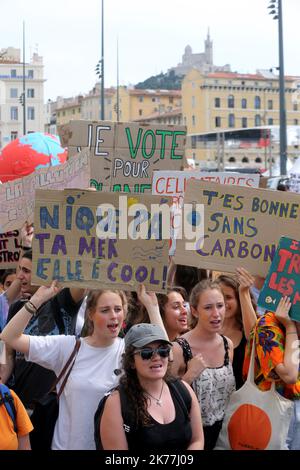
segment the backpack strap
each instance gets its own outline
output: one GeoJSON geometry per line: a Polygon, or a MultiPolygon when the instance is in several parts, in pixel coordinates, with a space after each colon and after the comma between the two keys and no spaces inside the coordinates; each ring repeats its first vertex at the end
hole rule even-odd
{"type": "Polygon", "coordinates": [[[14,431],[17,435],[17,430],[16,411],[13,397],[9,388],[5,385],[1,383],[0,384],[0,405],[4,405],[6,409],[6,410],[10,417],[13,423],[14,431]]]}
{"type": "Polygon", "coordinates": [[[123,421],[124,422],[123,426],[128,444],[129,445],[128,437],[135,431],[137,430],[137,423],[135,417],[134,410],[132,409],[130,401],[128,399],[123,386],[120,383],[119,385],[109,390],[99,402],[98,407],[94,416],[94,439],[97,450],[103,450],[100,433],[100,425],[102,417],[108,397],[116,390],[119,392],[121,406],[121,410],[123,421]]]}
{"type": "Polygon", "coordinates": [[[133,433],[137,428],[137,423],[135,414],[130,402],[127,397],[127,395],[122,384],[119,384],[117,388],[119,392],[120,397],[121,407],[122,416],[124,424],[123,425],[126,436],[126,439],[129,434],[129,433],[133,433]]]}
{"type": "Polygon", "coordinates": [[[180,404],[186,418],[190,420],[190,412],[191,408],[192,398],[189,392],[186,387],[182,382],[182,381],[178,379],[168,383],[169,386],[172,390],[177,399],[180,404]]]}

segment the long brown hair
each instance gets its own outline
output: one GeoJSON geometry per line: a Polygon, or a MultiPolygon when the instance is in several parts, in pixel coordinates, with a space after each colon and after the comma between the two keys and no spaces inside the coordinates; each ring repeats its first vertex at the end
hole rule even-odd
{"type": "MultiPolygon", "coordinates": [[[[238,311],[236,317],[236,319],[241,330],[242,332],[243,328],[243,324],[241,307],[239,293],[239,283],[236,277],[224,274],[220,274],[215,280],[221,287],[222,289],[222,284],[226,285],[225,286],[233,289],[236,301],[237,301],[238,307],[238,311]]],[[[252,294],[250,291],[250,296],[253,307],[256,312],[256,304],[252,294]]],[[[225,298],[225,302],[226,304],[226,300],[225,298]]]]}
{"type": "Polygon", "coordinates": [[[186,301],[188,296],[186,291],[183,287],[176,286],[172,287],[169,287],[166,294],[161,293],[157,294],[157,296],[159,307],[160,312],[163,322],[165,318],[165,306],[168,302],[169,298],[168,297],[169,294],[173,292],[177,292],[178,293],[183,297],[184,301],[186,301]]]}
{"type": "MultiPolygon", "coordinates": [[[[209,279],[204,279],[194,286],[194,287],[191,292],[190,297],[190,305],[196,310],[197,310],[198,304],[201,296],[204,291],[209,290],[216,290],[220,292],[224,299],[224,296],[220,286],[218,283],[209,279]]],[[[193,309],[191,309],[192,313],[192,317],[193,319],[191,323],[191,328],[195,327],[198,321],[198,319],[193,313],[193,309]]]]}
{"type": "MultiPolygon", "coordinates": [[[[124,373],[120,378],[120,382],[124,388],[126,394],[129,399],[131,408],[136,419],[136,426],[140,425],[144,426],[149,425],[152,421],[151,417],[147,411],[149,400],[145,394],[143,389],[140,384],[134,363],[134,352],[136,348],[130,345],[124,352],[122,360],[122,366],[124,373]]],[[[163,380],[167,382],[171,380],[169,369],[170,362],[168,368],[163,380]]]]}

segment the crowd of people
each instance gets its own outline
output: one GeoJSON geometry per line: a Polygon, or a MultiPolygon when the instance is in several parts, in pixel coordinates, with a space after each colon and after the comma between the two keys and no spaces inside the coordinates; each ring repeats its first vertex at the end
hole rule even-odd
{"type": "Polygon", "coordinates": [[[300,400],[299,349],[300,325],[288,317],[290,300],[284,297],[275,313],[258,311],[256,306],[257,280],[246,269],[240,268],[232,275],[182,266],[172,266],[169,277],[169,287],[165,294],[148,293],[142,284],[136,293],[113,290],[90,290],[75,288],[60,288],[55,280],[50,286],[33,286],[31,282],[32,256],[30,245],[33,233],[32,226],[26,226],[22,253],[16,272],[10,271],[3,273],[1,281],[3,291],[0,295],[0,339],[4,347],[1,356],[1,383],[6,384],[8,392],[1,402],[10,399],[16,414],[16,424],[10,417],[5,406],[0,406],[1,449],[30,449],[31,415],[36,401],[43,397],[63,368],[80,337],[80,346],[70,374],[59,399],[59,411],[51,446],[52,450],[92,450],[96,448],[94,432],[94,418],[99,402],[103,401],[103,408],[96,432],[99,436],[97,448],[108,450],[131,450],[148,449],[156,452],[165,449],[180,451],[191,450],[213,450],[219,435],[229,399],[233,392],[241,388],[246,378],[251,350],[255,347],[255,383],[262,390],[268,390],[275,381],[277,391],[295,404],[286,445],[290,449],[300,449],[300,400]]]}

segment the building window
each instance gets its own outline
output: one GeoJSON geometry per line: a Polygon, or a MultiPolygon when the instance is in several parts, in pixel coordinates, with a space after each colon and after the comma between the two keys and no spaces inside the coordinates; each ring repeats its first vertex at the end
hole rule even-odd
{"type": "Polygon", "coordinates": [[[185,127],[187,124],[187,119],[185,115],[183,120],[184,122],[185,127]]]}
{"type": "Polygon", "coordinates": [[[298,125],[299,123],[298,119],[294,119],[294,125],[298,125]]]}
{"type": "Polygon", "coordinates": [[[144,100],[143,96],[140,96],[139,98],[139,102],[143,102],[143,98],[144,100]]]}
{"type": "Polygon", "coordinates": [[[229,114],[228,119],[228,127],[233,128],[231,127],[235,127],[235,115],[233,114],[229,114]]]}
{"type": "Polygon", "coordinates": [[[215,127],[221,127],[221,118],[222,117],[219,116],[215,117],[215,127]]]}
{"type": "Polygon", "coordinates": [[[17,77],[17,73],[16,69],[12,69],[11,72],[11,78],[16,78],[17,77]]]}
{"type": "Polygon", "coordinates": [[[255,114],[255,126],[261,126],[261,116],[257,114],[256,116],[255,114]]]}
{"type": "Polygon", "coordinates": [[[73,109],[72,112],[73,116],[75,113],[75,109],[73,109]]]}
{"type": "Polygon", "coordinates": [[[220,108],[221,102],[220,98],[218,97],[216,97],[215,100],[215,106],[216,108],[220,108]]]}
{"type": "Polygon", "coordinates": [[[152,99],[152,102],[156,102],[156,98],[154,96],[152,99]]]}
{"type": "Polygon", "coordinates": [[[30,120],[34,120],[35,118],[35,111],[34,107],[28,107],[27,110],[27,119],[30,120]]]}
{"type": "Polygon", "coordinates": [[[228,108],[234,108],[234,97],[233,95],[229,95],[228,98],[228,108]]]}
{"type": "Polygon", "coordinates": [[[18,108],[16,107],[11,107],[10,112],[10,119],[13,120],[18,120],[18,108]]]}
{"type": "Polygon", "coordinates": [[[11,141],[16,140],[18,136],[18,132],[16,131],[11,131],[11,141]]]}
{"type": "Polygon", "coordinates": [[[272,110],[273,108],[273,100],[268,100],[268,110],[272,110]]]}
{"type": "Polygon", "coordinates": [[[293,109],[294,111],[298,111],[298,103],[293,103],[293,109]]]}
{"type": "Polygon", "coordinates": [[[143,112],[143,110],[141,109],[139,109],[139,116],[142,116],[143,112]]]}
{"type": "Polygon", "coordinates": [[[256,157],[255,162],[256,163],[262,163],[262,159],[260,157],[256,157]]]}
{"type": "Polygon", "coordinates": [[[243,117],[242,120],[242,128],[247,128],[247,117],[243,117]]]}
{"type": "Polygon", "coordinates": [[[268,125],[273,125],[273,118],[268,118],[268,125]]]}
{"type": "Polygon", "coordinates": [[[246,109],[247,107],[247,99],[245,98],[244,97],[241,101],[241,105],[242,109],[246,109]]]}
{"type": "Polygon", "coordinates": [[[228,162],[233,163],[237,162],[236,161],[235,157],[229,157],[228,162]]]}
{"type": "Polygon", "coordinates": [[[173,104],[174,98],[173,97],[169,97],[169,103],[172,104],[173,104]]]}
{"type": "Polygon", "coordinates": [[[259,96],[255,96],[254,101],[254,108],[256,109],[260,109],[261,107],[261,100],[259,96]]]}
{"type": "Polygon", "coordinates": [[[249,161],[248,157],[243,157],[242,159],[242,163],[249,163],[249,161]]]}
{"type": "Polygon", "coordinates": [[[28,79],[33,79],[34,77],[34,71],[32,70],[28,70],[28,79]]]}
{"type": "Polygon", "coordinates": [[[35,94],[35,92],[34,94],[35,90],[30,88],[28,89],[27,90],[27,98],[34,98],[35,94]]]}
{"type": "Polygon", "coordinates": [[[17,98],[18,96],[18,89],[16,88],[11,88],[10,91],[10,98],[17,98]]]}
{"type": "Polygon", "coordinates": [[[196,120],[194,114],[192,117],[192,125],[195,126],[196,124],[196,120]]]}
{"type": "Polygon", "coordinates": [[[195,108],[196,104],[195,96],[192,96],[192,108],[195,108]]]}

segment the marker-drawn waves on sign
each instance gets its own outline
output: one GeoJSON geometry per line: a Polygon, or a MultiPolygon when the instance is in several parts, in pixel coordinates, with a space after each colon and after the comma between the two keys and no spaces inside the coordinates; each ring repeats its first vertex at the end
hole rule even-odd
{"type": "Polygon", "coordinates": [[[162,252],[164,247],[164,243],[162,246],[158,246],[153,249],[149,250],[146,250],[140,247],[135,247],[133,250],[133,258],[139,258],[145,260],[154,260],[158,258],[162,257],[162,252]]]}

